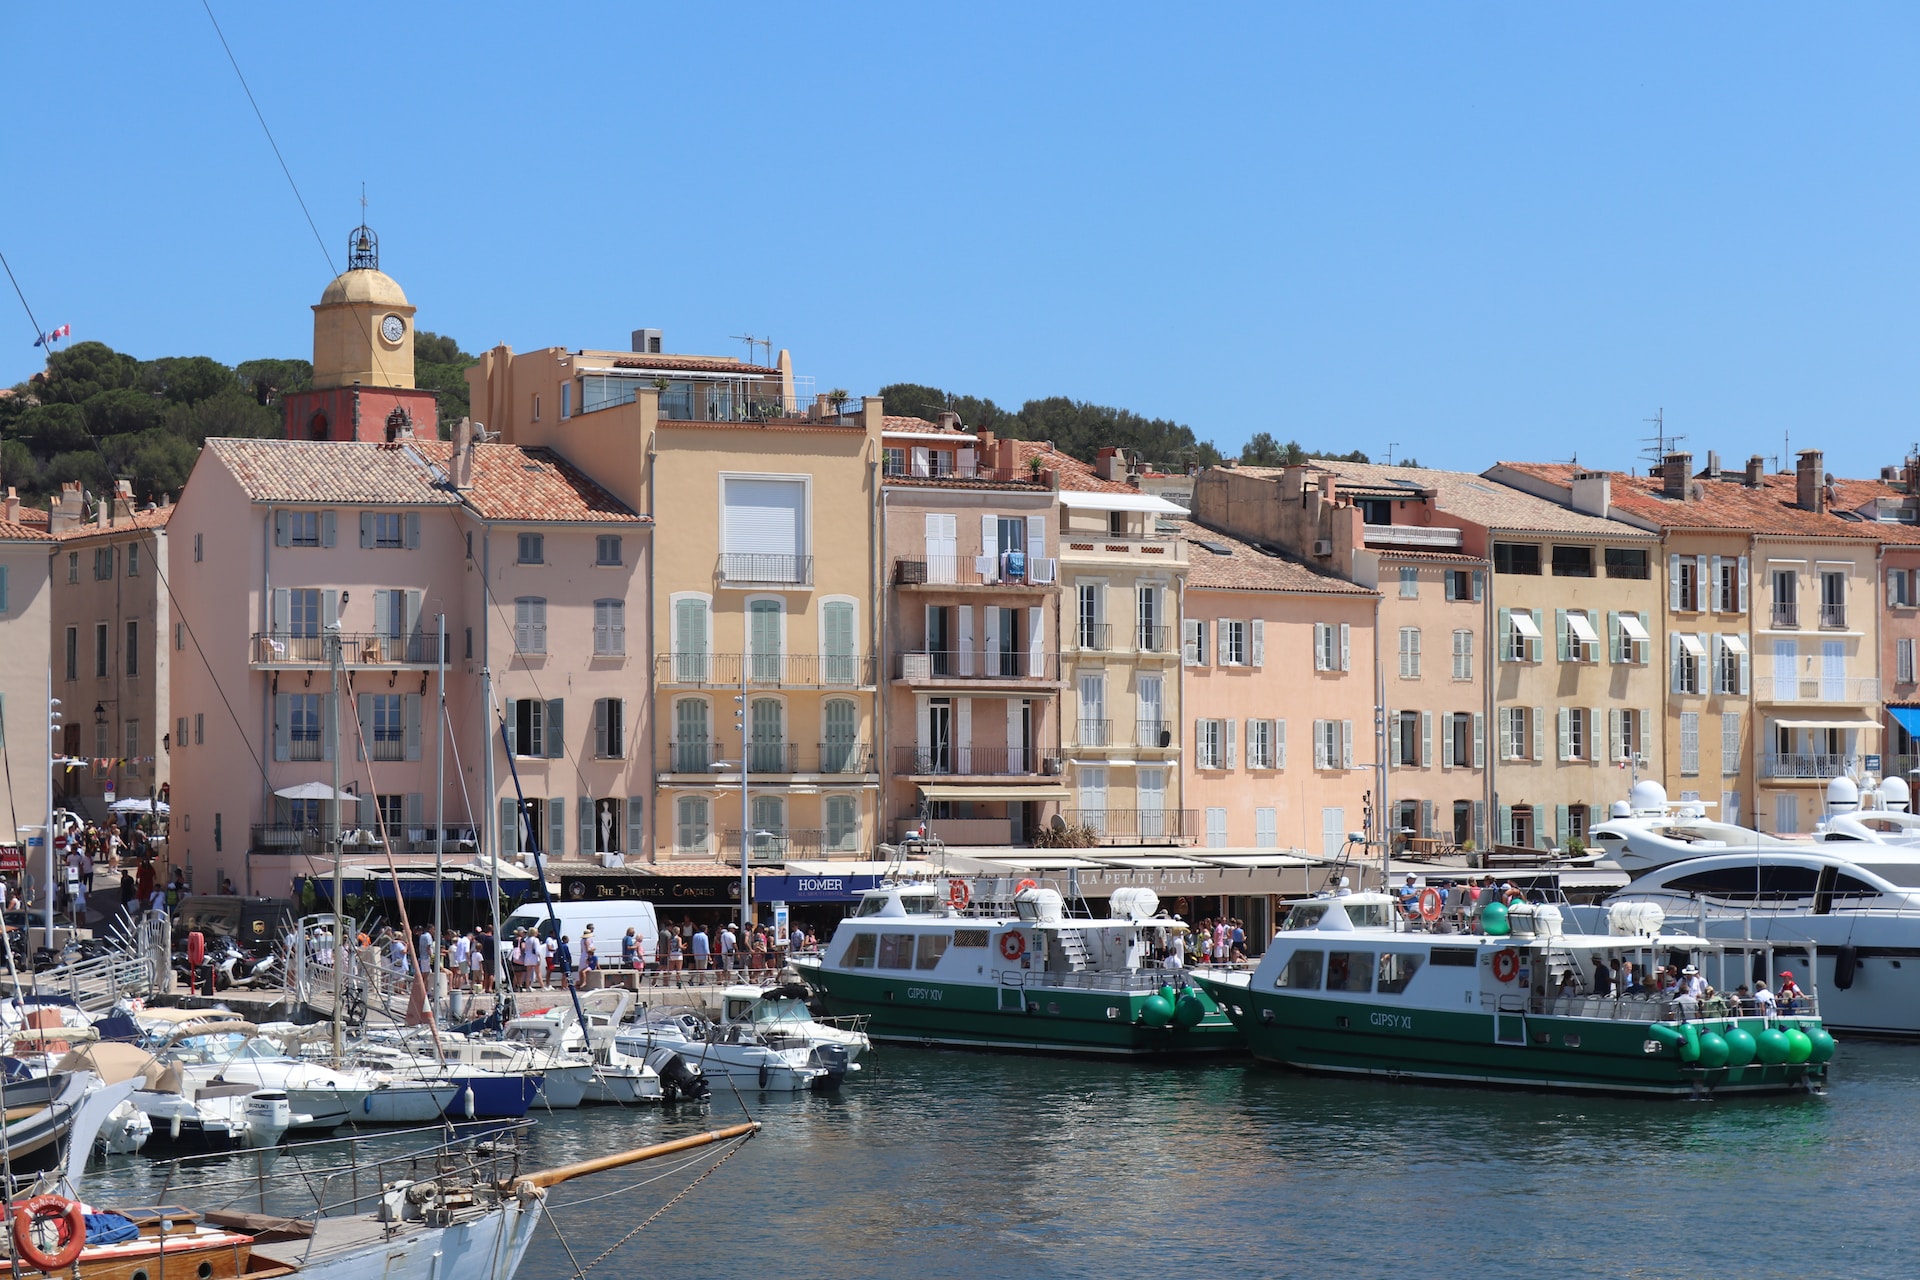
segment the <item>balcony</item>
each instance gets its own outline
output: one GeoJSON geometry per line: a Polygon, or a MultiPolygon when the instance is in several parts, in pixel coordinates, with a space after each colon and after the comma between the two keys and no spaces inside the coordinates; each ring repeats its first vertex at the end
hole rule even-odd
{"type": "Polygon", "coordinates": [[[1771,627],[1775,629],[1795,629],[1799,627],[1796,602],[1775,600],[1771,609],[1771,627]]]}
{"type": "Polygon", "coordinates": [[[904,458],[887,457],[883,465],[883,477],[887,479],[946,480],[983,480],[998,483],[1021,484],[1042,492],[1047,487],[1029,467],[995,467],[980,464],[977,459],[960,457],[936,451],[917,459],[910,454],[904,458]]]}
{"type": "MultiPolygon", "coordinates": [[[[317,855],[330,854],[327,844],[328,830],[325,825],[294,823],[253,824],[249,829],[249,849],[254,852],[317,855]]],[[[431,852],[434,848],[434,827],[408,827],[388,829],[394,853],[431,852]]],[[[350,825],[342,829],[347,853],[377,851],[378,831],[350,825]]],[[[449,825],[441,830],[446,853],[457,852],[462,844],[472,845],[476,835],[472,828],[449,825]]]]}
{"type": "Polygon", "coordinates": [[[942,589],[957,587],[996,587],[1004,589],[1034,589],[1051,587],[1057,582],[1057,562],[1051,558],[1025,558],[1021,573],[1015,574],[997,558],[974,554],[932,555],[923,554],[917,557],[896,557],[893,582],[898,587],[942,589]]]}
{"type": "Polygon", "coordinates": [[[1138,653],[1172,656],[1178,652],[1178,642],[1175,629],[1169,626],[1157,626],[1141,623],[1133,628],[1134,647],[1138,653]]]}
{"type": "Polygon", "coordinates": [[[1035,681],[1057,682],[1059,678],[1059,653],[1031,653],[1024,651],[937,650],[900,653],[896,679],[912,684],[938,684],[949,682],[998,683],[1035,681]]]}
{"type": "Polygon", "coordinates": [[[1763,779],[1825,781],[1857,771],[1862,763],[1861,756],[1853,754],[1791,753],[1762,755],[1759,764],[1759,777],[1763,779]]]}
{"type": "Polygon", "coordinates": [[[933,747],[899,746],[895,748],[893,773],[900,776],[913,777],[965,776],[970,777],[1019,777],[1058,776],[1059,756],[1027,748],[1009,748],[1002,746],[958,746],[947,744],[933,747]]]}
{"type": "Polygon", "coordinates": [[[723,553],[718,557],[716,572],[721,586],[738,588],[811,586],[813,581],[813,557],[804,555],[748,553],[723,553]]]}
{"type": "Polygon", "coordinates": [[[1820,628],[1845,630],[1847,624],[1847,610],[1844,603],[1822,603],[1820,610],[1820,628]]]}
{"type": "Polygon", "coordinates": [[[1059,558],[1079,563],[1142,564],[1184,564],[1188,561],[1185,542],[1170,536],[1104,534],[1076,531],[1062,532],[1059,558]]]}
{"type": "Polygon", "coordinates": [[[315,736],[307,737],[290,736],[287,748],[287,759],[291,761],[316,762],[325,758],[322,740],[316,731],[315,736]]]}
{"type": "Polygon", "coordinates": [[[1096,623],[1082,620],[1073,628],[1078,650],[1085,652],[1108,652],[1112,650],[1112,625],[1108,623],[1096,623]]]}
{"type": "MultiPolygon", "coordinates": [[[[796,830],[781,832],[758,830],[747,834],[750,865],[778,864],[790,859],[816,859],[829,852],[824,830],[796,830]]],[[[717,856],[721,861],[738,867],[743,833],[739,829],[722,830],[717,856]]]]}
{"type": "Polygon", "coordinates": [[[383,737],[377,736],[367,743],[371,759],[375,761],[400,761],[406,759],[405,741],[403,737],[383,737]]]}
{"type": "Polygon", "coordinates": [[[656,680],[660,685],[738,689],[743,681],[749,686],[775,686],[791,688],[855,689],[873,687],[877,667],[872,655],[756,654],[679,653],[656,655],[656,680]]]}
{"type": "Polygon", "coordinates": [[[1060,816],[1067,826],[1090,826],[1105,844],[1188,844],[1199,838],[1203,830],[1199,811],[1190,809],[1062,809],[1060,816]]]}
{"type": "Polygon", "coordinates": [[[1920,756],[1908,754],[1904,755],[1888,755],[1883,757],[1882,777],[1897,777],[1906,778],[1920,766],[1920,756]]]}
{"type": "Polygon", "coordinates": [[[1818,671],[1777,670],[1768,662],[1757,663],[1750,688],[1754,701],[1760,703],[1816,703],[1856,705],[1877,703],[1880,699],[1880,682],[1877,678],[1824,674],[1818,671]]]}
{"type": "MultiPolygon", "coordinates": [[[[781,774],[864,775],[873,772],[873,750],[868,744],[859,742],[820,743],[814,752],[803,752],[795,743],[750,743],[748,762],[754,774],[781,774]]],[[[700,741],[683,742],[674,741],[668,744],[667,771],[676,774],[710,775],[717,773],[730,773],[737,777],[739,764],[737,752],[729,752],[710,742],[700,741]]]]}
{"type": "Polygon", "coordinates": [[[811,771],[826,775],[863,775],[875,772],[872,746],[861,742],[827,742],[818,745],[818,753],[811,771]]]}
{"type": "Polygon", "coordinates": [[[1458,528],[1406,525],[1385,525],[1368,523],[1363,526],[1363,540],[1369,547],[1385,546],[1434,551],[1452,551],[1463,547],[1463,532],[1458,528]]]}
{"type": "Polygon", "coordinates": [[[1077,746],[1084,748],[1105,748],[1113,745],[1112,722],[1104,719],[1082,718],[1077,721],[1075,742],[1077,746]]]}
{"type": "Polygon", "coordinates": [[[1149,720],[1143,719],[1137,721],[1135,727],[1135,746],[1144,749],[1167,749],[1179,746],[1172,722],[1161,720],[1149,720]]]}
{"type": "MultiPolygon", "coordinates": [[[[373,666],[410,666],[431,667],[436,663],[437,636],[421,633],[402,636],[373,633],[341,634],[341,658],[343,665],[355,668],[373,666]]],[[[251,638],[251,664],[256,667],[324,667],[329,665],[326,636],[279,633],[254,633],[251,638]]]]}
{"type": "Polygon", "coordinates": [[[670,741],[668,751],[668,771],[677,774],[709,774],[718,771],[720,755],[713,743],[706,741],[670,741]]]}

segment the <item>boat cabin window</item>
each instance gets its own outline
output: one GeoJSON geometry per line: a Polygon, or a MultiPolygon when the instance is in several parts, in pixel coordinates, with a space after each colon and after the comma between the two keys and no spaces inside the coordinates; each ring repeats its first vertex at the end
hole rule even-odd
{"type": "Polygon", "coordinates": [[[1356,928],[1393,928],[1392,908],[1390,904],[1383,902],[1370,902],[1368,903],[1347,903],[1344,908],[1349,918],[1356,928]]]}
{"type": "Polygon", "coordinates": [[[1854,898],[1878,897],[1879,891],[1871,885],[1855,876],[1840,872],[1836,877],[1833,887],[1833,892],[1837,897],[1854,898]]]}
{"type": "Polygon", "coordinates": [[[1385,952],[1380,955],[1378,963],[1376,991],[1381,994],[1401,994],[1422,964],[1422,956],[1413,953],[1385,952]]]}
{"type": "Polygon", "coordinates": [[[1625,847],[1625,837],[1619,833],[1607,830],[1594,830],[1590,836],[1591,842],[1598,845],[1609,847],[1625,847]]]}
{"type": "Polygon", "coordinates": [[[1430,963],[1439,967],[1452,967],[1475,968],[1477,963],[1477,952],[1473,947],[1436,947],[1431,948],[1428,957],[1430,963]]]}
{"type": "Polygon", "coordinates": [[[900,899],[903,911],[909,915],[940,915],[940,900],[936,892],[902,894],[900,899]]]}
{"type": "Polygon", "coordinates": [[[884,969],[906,969],[912,967],[915,935],[909,934],[882,934],[879,939],[878,954],[878,967],[884,969]]]}
{"type": "Polygon", "coordinates": [[[937,967],[949,944],[949,935],[942,933],[926,933],[919,936],[915,968],[922,970],[929,970],[937,967]]]}
{"type": "Polygon", "coordinates": [[[852,969],[873,968],[875,963],[878,935],[866,932],[858,932],[852,937],[841,959],[841,967],[852,969]]]}
{"type": "Polygon", "coordinates": [[[888,893],[872,893],[863,897],[855,914],[856,918],[877,915],[886,909],[890,898],[888,893]]]}
{"type": "Polygon", "coordinates": [[[1370,991],[1375,954],[1370,951],[1332,951],[1329,955],[1326,990],[1364,993],[1370,991]]]}
{"type": "Polygon", "coordinates": [[[1861,869],[1901,888],[1920,888],[1920,860],[1910,863],[1860,863],[1861,869]]]}
{"type": "Polygon", "coordinates": [[[1301,950],[1294,952],[1275,979],[1275,988],[1288,989],[1315,990],[1320,989],[1323,966],[1324,953],[1318,950],[1301,950]]]}
{"type": "Polygon", "coordinates": [[[807,1022],[811,1020],[811,1015],[804,1002],[791,996],[758,1000],[747,1012],[747,1020],[759,1023],[788,1022],[807,1022]]]}
{"type": "Polygon", "coordinates": [[[1302,902],[1294,905],[1290,910],[1281,927],[1281,931],[1310,930],[1316,928],[1324,917],[1331,904],[1326,902],[1302,902]]]}

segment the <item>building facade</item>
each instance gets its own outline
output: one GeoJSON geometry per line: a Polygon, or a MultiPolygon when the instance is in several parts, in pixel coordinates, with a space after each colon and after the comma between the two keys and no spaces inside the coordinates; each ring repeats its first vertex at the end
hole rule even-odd
{"type": "MultiPolygon", "coordinates": [[[[0,517],[0,749],[5,750],[6,770],[0,772],[0,794],[4,794],[6,816],[0,823],[0,857],[24,860],[28,841],[49,820],[48,752],[59,745],[50,731],[48,700],[59,682],[48,680],[53,666],[49,640],[52,625],[51,554],[55,545],[46,530],[25,523],[18,495],[9,488],[0,517]]],[[[62,712],[72,713],[64,698],[62,712]]]]}

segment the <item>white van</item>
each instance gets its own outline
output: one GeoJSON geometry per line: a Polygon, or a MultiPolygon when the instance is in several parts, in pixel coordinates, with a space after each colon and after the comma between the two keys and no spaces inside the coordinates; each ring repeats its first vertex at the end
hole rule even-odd
{"type": "Polygon", "coordinates": [[[617,900],[592,903],[555,901],[551,914],[543,902],[526,903],[517,908],[502,926],[502,938],[510,940],[519,929],[532,929],[543,939],[560,933],[570,938],[576,964],[584,962],[581,940],[589,923],[595,927],[595,945],[602,968],[618,967],[621,963],[623,937],[630,926],[636,931],[640,954],[651,968],[659,935],[654,904],[638,900],[617,900]]]}

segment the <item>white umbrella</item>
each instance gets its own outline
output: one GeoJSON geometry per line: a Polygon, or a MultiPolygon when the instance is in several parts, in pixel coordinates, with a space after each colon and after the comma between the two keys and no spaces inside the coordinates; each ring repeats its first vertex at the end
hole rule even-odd
{"type": "Polygon", "coordinates": [[[171,811],[169,803],[162,801],[132,798],[119,800],[109,806],[109,811],[118,814],[146,814],[150,813],[167,814],[171,811]]]}
{"type": "Polygon", "coordinates": [[[344,791],[337,793],[327,784],[316,781],[297,784],[277,790],[274,794],[283,798],[305,800],[355,800],[359,797],[344,791]]]}

